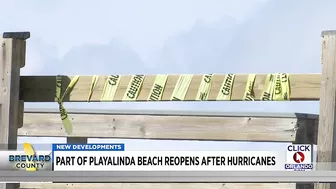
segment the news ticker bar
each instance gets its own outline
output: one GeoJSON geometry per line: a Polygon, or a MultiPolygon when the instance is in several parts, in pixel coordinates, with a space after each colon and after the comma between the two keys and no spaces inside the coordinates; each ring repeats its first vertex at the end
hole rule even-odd
{"type": "Polygon", "coordinates": [[[200,172],[192,171],[179,171],[177,172],[167,171],[109,171],[100,172],[88,171],[90,172],[76,171],[71,172],[67,171],[50,172],[52,171],[34,172],[8,171],[0,171],[0,182],[60,182],[67,183],[74,182],[78,183],[99,182],[111,183],[116,182],[175,182],[223,182],[240,183],[245,182],[254,183],[258,182],[269,183],[276,183],[280,182],[285,183],[314,183],[318,182],[320,183],[327,182],[325,183],[336,182],[336,171],[304,171],[300,172],[290,171],[204,171],[200,172]]]}

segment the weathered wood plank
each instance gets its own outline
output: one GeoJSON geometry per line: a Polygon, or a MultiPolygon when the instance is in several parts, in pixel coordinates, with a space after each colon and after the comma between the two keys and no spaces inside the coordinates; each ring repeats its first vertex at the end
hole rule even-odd
{"type": "MultiPolygon", "coordinates": [[[[165,110],[153,110],[123,109],[124,110],[116,109],[67,109],[68,112],[74,114],[93,114],[98,115],[96,114],[107,115],[142,115],[165,116],[185,116],[220,117],[262,117],[285,118],[295,118],[310,119],[314,119],[314,120],[318,119],[318,114],[294,113],[283,113],[261,112],[228,112],[196,110],[197,111],[187,111],[165,110]]],[[[40,113],[44,114],[53,113],[59,113],[59,109],[45,109],[37,108],[39,109],[29,108],[23,110],[26,113],[40,113]]]]}
{"type": "MultiPolygon", "coordinates": [[[[21,76],[21,84],[20,99],[26,102],[53,102],[54,100],[56,87],[56,76],[21,76]]],[[[290,74],[291,100],[318,100],[320,93],[320,74],[290,74]]],[[[88,97],[92,80],[92,76],[81,76],[76,86],[69,96],[64,99],[64,101],[79,102],[86,102],[88,97]]],[[[238,74],[235,78],[232,94],[232,101],[242,101],[247,81],[248,74],[238,74]]],[[[148,97],[155,79],[155,75],[147,75],[144,80],[141,91],[136,101],[146,101],[148,97]]],[[[186,96],[185,100],[190,101],[194,101],[199,88],[202,77],[202,75],[195,75],[192,80],[186,96]]],[[[226,75],[214,75],[212,81],[211,90],[209,96],[208,101],[216,100],[218,94],[225,76],[226,75]]],[[[162,101],[169,101],[175,86],[180,75],[169,75],[163,95],[162,101]]],[[[121,101],[125,93],[130,80],[132,76],[122,76],[116,93],[113,101],[121,101]]],[[[91,100],[93,102],[98,102],[100,101],[103,89],[107,76],[100,76],[97,84],[95,87],[91,100]]],[[[266,74],[258,74],[255,81],[254,90],[256,100],[260,100],[266,77],[266,74]]],[[[73,77],[71,76],[63,76],[62,91],[67,87],[73,77]]]]}
{"type": "MultiPolygon", "coordinates": [[[[20,81],[19,83],[20,75],[20,68],[21,64],[25,61],[25,41],[20,40],[16,39],[0,39],[0,92],[0,140],[1,148],[8,149],[16,149],[17,145],[17,130],[19,122],[17,118],[19,117],[19,99],[20,81]]],[[[0,183],[0,189],[15,189],[19,187],[19,184],[4,183],[0,183]]]]}
{"type": "MultiPolygon", "coordinates": [[[[317,162],[336,162],[336,137],[336,115],[335,117],[336,109],[336,101],[335,103],[336,95],[336,42],[336,31],[328,31],[326,32],[322,32],[322,67],[320,109],[320,116],[318,129],[319,131],[318,135],[317,150],[317,162]]],[[[314,185],[316,189],[336,189],[336,183],[322,183],[314,185]]],[[[321,165],[316,168],[322,170],[331,170],[331,167],[321,166],[321,165]]]]}
{"type": "Polygon", "coordinates": [[[45,189],[107,189],[105,188],[112,189],[295,189],[295,184],[281,183],[263,183],[265,184],[259,183],[228,183],[224,184],[220,183],[120,183],[88,184],[90,183],[84,184],[61,184],[55,183],[51,184],[35,183],[21,183],[21,189],[40,189],[38,188],[45,189]]]}
{"type": "MultiPolygon", "coordinates": [[[[310,116],[300,115],[296,117],[285,117],[279,118],[273,117],[261,117],[244,115],[238,116],[228,116],[216,114],[213,116],[200,115],[196,116],[190,115],[153,115],[141,115],[134,113],[119,114],[115,113],[106,114],[93,114],[85,113],[75,114],[69,111],[69,116],[73,125],[73,132],[72,137],[86,137],[109,138],[131,138],[154,139],[184,139],[207,140],[255,141],[281,141],[285,142],[294,141],[298,126],[306,126],[298,119],[305,119],[310,116]]],[[[19,136],[68,136],[64,130],[60,116],[58,112],[44,113],[25,112],[24,117],[24,126],[19,129],[19,136]]]]}

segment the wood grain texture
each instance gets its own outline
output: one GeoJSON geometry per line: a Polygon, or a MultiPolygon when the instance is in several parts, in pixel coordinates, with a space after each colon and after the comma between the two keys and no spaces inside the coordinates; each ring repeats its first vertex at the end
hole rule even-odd
{"type": "MultiPolygon", "coordinates": [[[[336,31],[330,31],[322,34],[322,68],[320,104],[320,116],[318,129],[317,156],[317,162],[336,162],[336,137],[336,115],[335,117],[336,109],[336,68],[336,31]]],[[[336,189],[336,183],[321,183],[315,185],[315,189],[336,189]]],[[[324,170],[331,170],[331,167],[327,167],[325,166],[318,166],[317,169],[324,170]]]]}
{"type": "MultiPolygon", "coordinates": [[[[26,102],[53,102],[54,100],[56,87],[56,76],[21,76],[21,82],[20,99],[26,102]]],[[[291,100],[318,100],[320,93],[320,74],[290,74],[291,100]]],[[[86,102],[88,97],[92,80],[92,76],[81,76],[78,82],[70,95],[63,99],[66,102],[86,102]]],[[[232,101],[242,101],[247,81],[248,74],[237,74],[234,81],[232,96],[232,101]]],[[[136,101],[147,101],[151,89],[155,79],[155,75],[146,75],[141,91],[136,101]]],[[[188,101],[194,101],[203,75],[194,75],[185,98],[188,101]]],[[[212,85],[208,100],[211,101],[215,100],[219,92],[225,76],[224,74],[220,75],[214,75],[212,81],[212,85]]],[[[178,79],[180,75],[169,75],[165,89],[163,94],[162,101],[170,101],[171,96],[178,79]]],[[[121,101],[126,91],[128,85],[131,79],[131,76],[122,76],[116,93],[113,101],[121,101]]],[[[267,74],[257,74],[253,90],[255,94],[256,100],[260,100],[261,96],[267,74]]],[[[94,90],[91,100],[93,102],[98,102],[100,101],[103,89],[107,76],[100,76],[97,84],[94,90]]],[[[74,77],[70,76],[63,76],[62,91],[64,92],[70,81],[74,77]]]]}
{"type": "Polygon", "coordinates": [[[55,183],[51,184],[45,183],[47,184],[39,183],[23,183],[20,188],[23,189],[107,189],[105,188],[112,189],[295,189],[295,184],[281,183],[264,183],[266,184],[260,183],[224,183],[226,184],[218,183],[117,183],[91,184],[87,183],[83,184],[63,184],[55,183]]]}
{"type": "MultiPolygon", "coordinates": [[[[18,120],[19,114],[19,99],[20,81],[19,83],[20,75],[20,69],[21,65],[25,60],[25,41],[14,39],[0,39],[0,67],[1,65],[0,74],[0,141],[1,145],[4,149],[8,149],[15,150],[17,146],[17,132],[18,124],[20,124],[18,120]]],[[[19,184],[4,183],[0,183],[0,189],[14,189],[18,188],[19,184]]]]}
{"type": "MultiPolygon", "coordinates": [[[[171,116],[159,115],[142,115],[94,114],[73,114],[69,111],[69,117],[73,125],[73,133],[71,136],[80,137],[115,138],[131,138],[154,139],[186,139],[209,140],[258,141],[284,141],[282,142],[294,141],[297,129],[300,124],[298,120],[302,118],[290,117],[279,118],[244,116],[201,116],[175,115],[171,116]]],[[[24,126],[19,129],[19,136],[70,136],[64,132],[62,122],[59,113],[40,113],[26,112],[24,115],[24,126]]]]}
{"type": "Polygon", "coordinates": [[[23,126],[24,112],[24,101],[20,100],[19,103],[18,108],[18,112],[17,116],[18,114],[17,123],[18,121],[17,125],[19,129],[20,128],[23,126]]]}

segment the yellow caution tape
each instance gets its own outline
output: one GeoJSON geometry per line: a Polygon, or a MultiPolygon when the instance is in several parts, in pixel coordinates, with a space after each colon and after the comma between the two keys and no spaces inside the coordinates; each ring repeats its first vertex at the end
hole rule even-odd
{"type": "MultiPolygon", "coordinates": [[[[35,155],[35,152],[32,146],[30,146],[32,145],[28,143],[24,143],[23,147],[24,149],[24,153],[25,151],[26,155],[31,156],[35,155]]],[[[34,167],[30,168],[26,168],[26,171],[36,171],[36,168],[34,167]]],[[[26,160],[26,163],[33,163],[33,160],[31,161],[28,160],[28,157],[26,160]]]]}
{"type": "Polygon", "coordinates": [[[197,93],[196,99],[194,100],[198,100],[202,101],[207,100],[210,93],[211,86],[212,74],[205,74],[207,75],[203,75],[198,92],[197,93]]]}
{"type": "Polygon", "coordinates": [[[263,89],[261,100],[266,101],[274,100],[273,99],[274,83],[275,78],[274,74],[268,74],[266,78],[265,84],[264,87],[264,91],[263,89]]]}
{"type": "Polygon", "coordinates": [[[193,77],[193,75],[189,74],[182,74],[184,75],[180,75],[180,76],[175,87],[171,97],[171,100],[176,101],[183,101],[186,95],[193,77]]]}
{"type": "Polygon", "coordinates": [[[62,80],[62,76],[56,76],[56,85],[55,98],[55,102],[59,102],[59,101],[61,97],[61,92],[62,80]]]}
{"type": "Polygon", "coordinates": [[[235,75],[236,74],[227,74],[224,79],[219,92],[216,99],[217,101],[226,100],[231,100],[232,91],[235,75]]]}
{"type": "Polygon", "coordinates": [[[68,116],[67,112],[62,103],[59,103],[59,110],[61,115],[61,119],[65,128],[65,129],[68,134],[72,134],[72,125],[68,117],[68,116]]]}
{"type": "Polygon", "coordinates": [[[101,101],[112,101],[114,97],[118,87],[120,80],[121,77],[118,75],[109,75],[105,83],[101,98],[101,101]]]}
{"type": "Polygon", "coordinates": [[[66,89],[62,97],[60,97],[62,80],[62,76],[57,76],[56,79],[56,99],[55,97],[56,102],[58,102],[62,121],[64,126],[67,133],[70,134],[72,133],[72,125],[68,117],[68,115],[64,107],[62,102],[65,96],[67,96],[71,91],[74,87],[78,81],[80,76],[76,76],[72,79],[70,83],[66,89]]]}
{"type": "Polygon", "coordinates": [[[76,75],[70,82],[65,91],[63,94],[62,98],[60,99],[61,103],[66,95],[67,96],[73,89],[77,83],[79,79],[80,76],[76,75]]]}
{"type": "Polygon", "coordinates": [[[123,98],[123,101],[135,101],[137,98],[141,90],[142,85],[145,77],[144,75],[136,75],[132,76],[131,80],[127,88],[123,98]]]}
{"type": "Polygon", "coordinates": [[[276,79],[274,82],[275,87],[274,88],[273,96],[273,100],[278,100],[276,101],[283,100],[290,100],[290,93],[289,78],[289,74],[282,73],[278,73],[277,75],[276,73],[276,79]]]}
{"type": "Polygon", "coordinates": [[[261,100],[274,100],[278,101],[283,100],[290,100],[290,91],[289,78],[289,74],[283,73],[278,73],[276,74],[268,74],[266,79],[265,84],[264,90],[262,94],[261,100]]]}
{"type": "Polygon", "coordinates": [[[99,77],[100,76],[94,75],[92,79],[92,81],[90,89],[88,98],[87,102],[90,102],[91,96],[92,98],[93,91],[98,81],[99,77]]]}
{"type": "Polygon", "coordinates": [[[282,96],[281,83],[281,75],[279,74],[275,74],[274,87],[273,96],[273,100],[282,100],[282,96]]]}
{"type": "Polygon", "coordinates": [[[290,87],[289,74],[283,73],[281,75],[281,84],[282,92],[282,96],[284,100],[290,100],[290,87]]]}
{"type": "Polygon", "coordinates": [[[162,98],[165,87],[167,81],[168,75],[157,75],[154,82],[153,86],[149,94],[148,101],[160,101],[162,98]]]}
{"type": "MultiPolygon", "coordinates": [[[[273,100],[290,100],[290,83],[289,74],[283,73],[278,73],[276,74],[267,74],[263,90],[261,94],[260,100],[266,101],[273,100]]],[[[62,77],[57,75],[56,82],[56,88],[55,101],[59,103],[59,108],[61,113],[61,117],[68,134],[72,132],[71,123],[67,117],[67,113],[62,103],[64,98],[73,88],[79,79],[80,76],[75,76],[65,91],[62,97],[61,96],[62,77]]],[[[188,91],[194,75],[190,74],[182,74],[177,81],[171,96],[169,100],[176,101],[183,101],[186,97],[188,91]]],[[[145,79],[145,75],[133,75],[123,96],[122,101],[136,101],[141,91],[145,79]]],[[[146,101],[160,101],[164,97],[164,93],[169,75],[156,75],[155,79],[146,101]]],[[[118,75],[109,75],[105,83],[101,98],[101,101],[113,101],[119,87],[122,77],[118,75]]],[[[236,74],[226,74],[216,98],[216,101],[231,100],[234,83],[236,79],[236,74]]],[[[204,101],[208,100],[213,84],[213,74],[203,74],[195,99],[197,101],[204,101]]],[[[256,97],[253,90],[255,84],[256,74],[249,74],[247,80],[243,98],[243,100],[250,101],[254,101],[256,97]]],[[[91,84],[87,101],[90,102],[95,88],[99,80],[99,76],[93,75],[91,84]]]]}
{"type": "Polygon", "coordinates": [[[249,74],[248,77],[246,87],[244,94],[243,100],[250,101],[254,101],[254,93],[253,89],[256,76],[255,74],[249,74]]]}

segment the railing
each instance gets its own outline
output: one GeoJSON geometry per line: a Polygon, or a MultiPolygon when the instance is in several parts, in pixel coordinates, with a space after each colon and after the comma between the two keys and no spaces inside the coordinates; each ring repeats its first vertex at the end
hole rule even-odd
{"type": "MultiPolygon", "coordinates": [[[[215,75],[146,75],[124,76],[20,76],[20,68],[25,65],[25,40],[29,38],[30,33],[5,33],[1,43],[1,89],[0,96],[1,112],[0,143],[8,144],[7,149],[16,149],[18,136],[60,136],[68,138],[68,143],[86,143],[89,137],[103,138],[169,139],[251,141],[273,141],[318,144],[318,157],[318,161],[328,162],[332,161],[335,116],[334,118],[336,88],[334,82],[336,78],[336,36],[333,31],[323,32],[323,74],[284,74],[289,81],[285,94],[280,98],[269,98],[268,94],[273,93],[276,87],[268,87],[270,76],[276,79],[284,75],[256,74],[242,74],[234,75],[234,82],[231,74],[215,75]],[[84,102],[89,101],[93,102],[148,101],[170,101],[174,100],[189,101],[197,101],[201,100],[214,101],[230,100],[234,101],[251,100],[290,100],[294,101],[311,100],[320,100],[321,104],[320,119],[315,115],[298,114],[288,115],[268,115],[203,113],[153,112],[125,112],[121,113],[117,111],[99,112],[77,111],[66,111],[62,102],[84,102]],[[60,119],[60,112],[32,111],[23,112],[24,102],[56,102],[60,104],[61,115],[63,120],[60,119]],[[211,77],[211,82],[202,82],[211,77]],[[68,93],[62,98],[63,93],[68,93]],[[223,95],[219,95],[224,90],[223,95]]],[[[21,188],[125,188],[129,189],[138,188],[264,188],[313,188],[312,184],[182,184],[107,184],[21,184],[21,188]]],[[[7,189],[18,188],[17,184],[0,184],[0,189],[7,189]]],[[[316,188],[333,188],[331,184],[318,184],[316,188]]]]}

